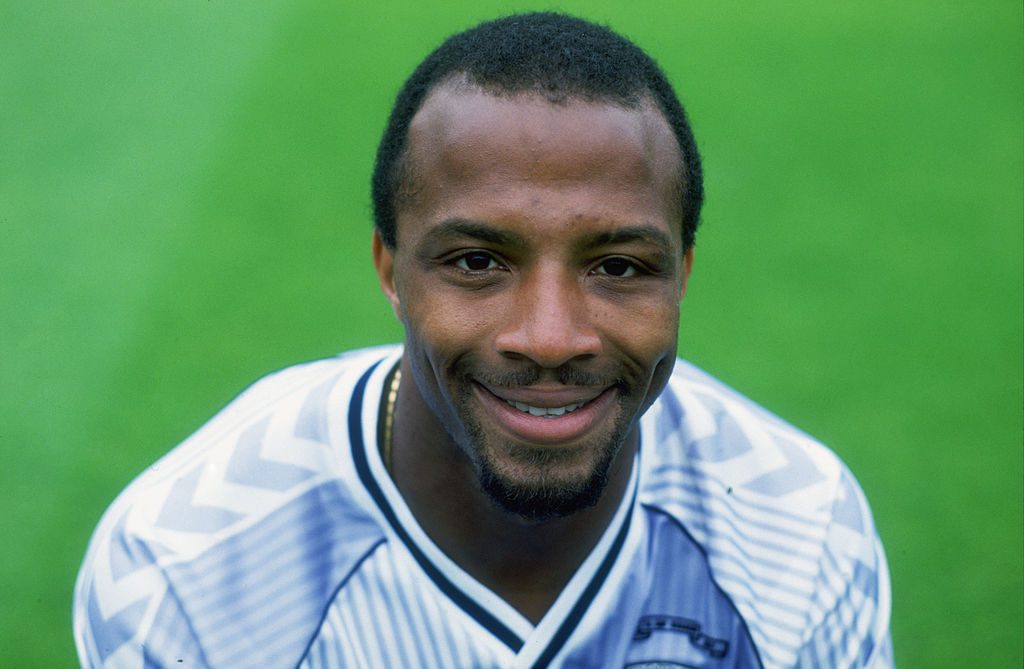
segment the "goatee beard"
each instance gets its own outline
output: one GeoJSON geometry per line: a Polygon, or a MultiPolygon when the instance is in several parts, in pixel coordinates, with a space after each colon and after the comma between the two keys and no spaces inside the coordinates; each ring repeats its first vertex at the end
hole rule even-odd
{"type": "MultiPolygon", "coordinates": [[[[576,447],[572,449],[534,447],[518,443],[493,444],[472,414],[471,386],[475,382],[482,381],[497,387],[529,386],[537,382],[541,372],[532,366],[498,373],[476,370],[466,376],[459,399],[459,409],[468,442],[466,451],[476,469],[480,487],[497,507],[532,523],[571,515],[597,504],[608,482],[611,466],[624,443],[631,425],[619,397],[619,414],[611,433],[607,435],[605,442],[576,447]],[[515,467],[533,473],[530,478],[512,476],[500,466],[502,460],[511,456],[515,467]],[[579,472],[581,449],[591,449],[589,468],[586,472],[579,472]],[[577,470],[576,476],[566,476],[566,470],[577,470]]],[[[621,380],[593,373],[568,364],[557,371],[559,384],[624,388],[625,384],[621,380]]]]}
{"type": "Polygon", "coordinates": [[[589,477],[581,481],[540,480],[531,482],[514,481],[499,474],[486,458],[480,464],[479,483],[489,498],[502,509],[529,521],[537,522],[572,515],[597,503],[607,484],[609,470],[615,453],[605,452],[589,477]]]}
{"type": "Polygon", "coordinates": [[[570,466],[579,453],[525,446],[521,444],[508,444],[503,446],[505,453],[516,452],[516,464],[536,473],[532,480],[515,479],[498,468],[481,429],[474,421],[467,421],[471,450],[482,490],[498,507],[527,521],[538,522],[572,515],[597,504],[608,482],[609,471],[625,440],[628,425],[617,424],[605,443],[590,447],[600,449],[585,475],[570,479],[559,471],[564,466],[570,466]]]}

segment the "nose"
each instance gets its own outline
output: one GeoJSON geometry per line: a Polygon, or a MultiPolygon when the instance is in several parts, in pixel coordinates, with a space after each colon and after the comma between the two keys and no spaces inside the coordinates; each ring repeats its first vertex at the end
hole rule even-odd
{"type": "Polygon", "coordinates": [[[589,358],[598,354],[602,344],[598,331],[594,325],[580,280],[564,270],[556,269],[551,271],[539,271],[530,276],[522,276],[512,297],[503,327],[496,336],[495,345],[501,354],[509,358],[527,359],[544,368],[557,368],[571,361],[589,358]]]}

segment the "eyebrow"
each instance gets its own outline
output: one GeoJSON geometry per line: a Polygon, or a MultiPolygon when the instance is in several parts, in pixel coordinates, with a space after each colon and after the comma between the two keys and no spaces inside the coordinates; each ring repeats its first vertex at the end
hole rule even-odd
{"type": "Polygon", "coordinates": [[[426,236],[428,241],[440,241],[452,238],[467,237],[497,245],[522,247],[526,245],[526,241],[522,236],[476,221],[460,218],[452,218],[444,221],[430,230],[426,236]]]}
{"type": "MultiPolygon", "coordinates": [[[[477,221],[461,218],[452,218],[442,222],[430,230],[426,236],[429,241],[434,242],[453,238],[466,237],[501,246],[523,248],[529,245],[527,239],[521,235],[477,221]]],[[[661,228],[647,224],[639,224],[619,227],[590,236],[580,243],[580,247],[587,249],[610,245],[638,242],[654,245],[668,252],[672,249],[671,239],[661,228]]]]}
{"type": "Polygon", "coordinates": [[[671,238],[660,228],[652,225],[642,224],[640,225],[631,225],[617,228],[595,235],[585,243],[585,247],[596,247],[606,245],[622,244],[634,242],[641,242],[655,245],[667,251],[672,249],[671,238]]]}

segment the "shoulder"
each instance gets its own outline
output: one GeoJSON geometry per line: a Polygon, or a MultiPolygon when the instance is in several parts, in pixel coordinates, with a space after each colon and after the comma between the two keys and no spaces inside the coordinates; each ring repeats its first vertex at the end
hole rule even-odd
{"type": "Polygon", "coordinates": [[[120,666],[144,653],[146,666],[177,666],[165,659],[178,654],[196,666],[268,660],[241,647],[237,639],[223,639],[223,632],[252,614],[245,610],[252,597],[263,597],[259,610],[264,617],[280,603],[287,629],[267,625],[280,640],[296,635],[291,645],[281,642],[275,647],[294,647],[321,613],[317,606],[329,592],[305,592],[319,583],[328,584],[379,540],[380,532],[353,498],[341,460],[344,411],[355,386],[367,369],[396,352],[391,346],[357,351],[279,371],[256,382],[189,438],[140,475],[110,506],[94,533],[76,583],[74,613],[76,642],[82,662],[89,666],[120,666]],[[297,605],[279,597],[286,589],[306,593],[306,603],[297,605]]]}
{"type": "Polygon", "coordinates": [[[844,466],[835,454],[819,442],[716,379],[687,362],[679,360],[667,387],[644,419],[645,440],[654,443],[644,468],[649,480],[660,483],[652,488],[661,492],[657,498],[669,504],[684,491],[667,483],[676,480],[698,482],[702,493],[715,497],[719,494],[755,500],[774,513],[787,514],[817,523],[826,518],[823,509],[838,492],[844,466]]]}
{"type": "Polygon", "coordinates": [[[842,666],[867,666],[888,642],[889,584],[884,555],[865,496],[847,466],[826,446],[687,362],[679,360],[666,390],[644,418],[643,489],[641,501],[649,511],[669,515],[705,553],[712,576],[746,620],[767,666],[828,665],[837,657],[849,658],[842,666]]]}
{"type": "Polygon", "coordinates": [[[668,385],[645,419],[644,429],[651,430],[658,445],[652,456],[653,463],[664,474],[675,468],[684,468],[691,473],[714,478],[737,492],[741,490],[772,500],[779,509],[789,508],[798,514],[814,510],[834,493],[843,466],[838,457],[824,445],[721,382],[687,362],[679,360],[668,385]]]}
{"type": "MultiPolygon", "coordinates": [[[[336,423],[357,383],[367,369],[398,350],[391,346],[348,352],[332,358],[300,364],[273,373],[253,383],[189,437],[140,474],[114,501],[97,528],[96,538],[107,537],[126,514],[130,519],[129,528],[161,527],[189,534],[200,534],[202,529],[236,524],[272,511],[280,502],[313,483],[341,475],[333,452],[339,445],[336,423]],[[189,513],[185,501],[203,500],[203,509],[218,509],[203,514],[189,513]]],[[[198,553],[207,543],[193,539],[181,543],[181,551],[198,553]]]]}

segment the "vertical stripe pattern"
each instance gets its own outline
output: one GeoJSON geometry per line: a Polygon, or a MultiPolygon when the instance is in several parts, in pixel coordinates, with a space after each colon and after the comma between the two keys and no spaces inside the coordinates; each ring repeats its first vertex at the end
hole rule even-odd
{"type": "Polygon", "coordinates": [[[382,543],[350,580],[332,603],[319,634],[302,665],[303,669],[329,669],[337,667],[478,667],[482,669],[509,667],[515,655],[436,589],[431,582],[420,577],[418,566],[401,551],[382,543]]]}

